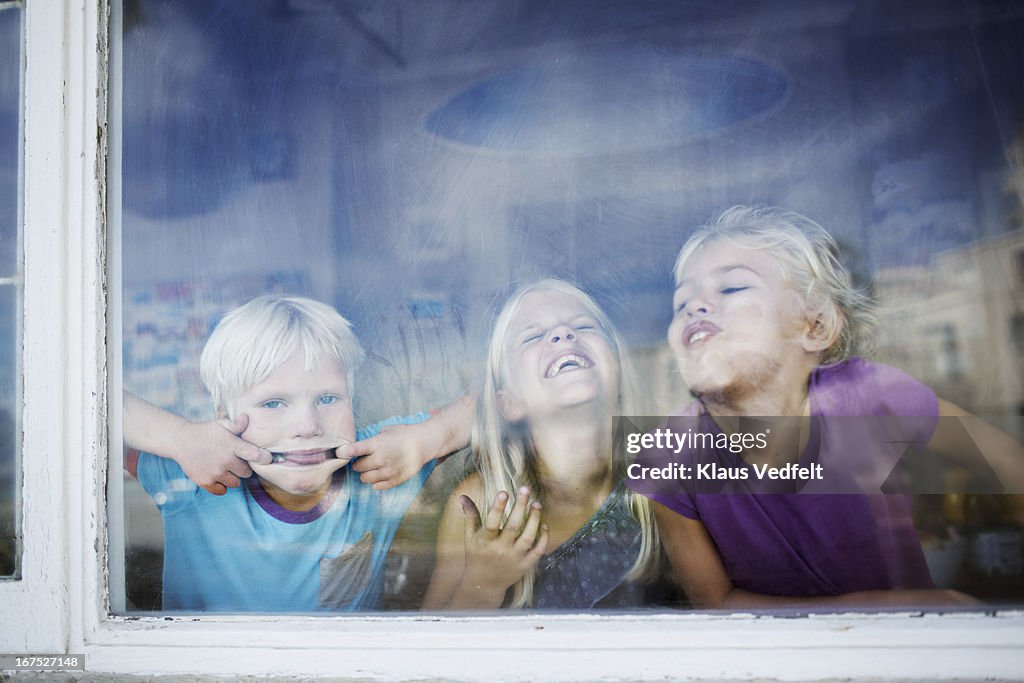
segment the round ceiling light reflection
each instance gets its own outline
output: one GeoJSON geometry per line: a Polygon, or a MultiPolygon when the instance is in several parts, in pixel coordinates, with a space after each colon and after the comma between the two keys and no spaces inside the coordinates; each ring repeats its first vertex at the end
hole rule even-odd
{"type": "Polygon", "coordinates": [[[649,148],[680,144],[770,111],[780,105],[789,89],[787,79],[778,69],[748,58],[690,55],[649,50],[618,50],[588,55],[570,55],[546,64],[526,67],[489,77],[453,97],[424,120],[424,128],[435,135],[466,145],[484,148],[578,154],[649,148]]]}

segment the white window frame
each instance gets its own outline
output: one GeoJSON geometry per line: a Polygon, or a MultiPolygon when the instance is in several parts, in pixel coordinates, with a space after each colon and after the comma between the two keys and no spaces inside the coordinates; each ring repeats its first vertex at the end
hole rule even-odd
{"type": "Polygon", "coordinates": [[[385,680],[427,679],[468,680],[490,679],[543,681],[702,678],[805,680],[838,677],[891,679],[1018,678],[1024,671],[1024,611],[943,615],[857,614],[784,618],[736,614],[532,615],[438,617],[410,615],[323,618],[281,617],[130,618],[109,616],[106,580],[106,526],[107,406],[118,406],[107,393],[106,251],[107,1],[103,0],[28,0],[25,6],[26,41],[24,195],[25,236],[24,357],[24,537],[21,580],[0,582],[0,653],[85,653],[89,672],[322,676],[385,680]]]}

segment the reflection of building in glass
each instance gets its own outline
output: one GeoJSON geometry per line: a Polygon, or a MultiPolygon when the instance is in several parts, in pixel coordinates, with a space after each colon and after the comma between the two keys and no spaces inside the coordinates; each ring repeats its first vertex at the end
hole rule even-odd
{"type": "Polygon", "coordinates": [[[883,320],[879,336],[879,357],[902,368],[934,388],[938,394],[979,415],[1011,415],[1024,413],[1024,238],[1024,231],[1018,231],[937,254],[928,266],[882,268],[876,275],[875,290],[882,305],[883,320]]]}
{"type": "MultiPolygon", "coordinates": [[[[1013,207],[1009,214],[1010,224],[1016,228],[1024,228],[1024,126],[1007,148],[1006,154],[1009,170],[1008,176],[1003,188],[1003,194],[1011,203],[1013,207]]],[[[1018,275],[1024,283],[1024,252],[1018,251],[1015,257],[1018,275]]]]}

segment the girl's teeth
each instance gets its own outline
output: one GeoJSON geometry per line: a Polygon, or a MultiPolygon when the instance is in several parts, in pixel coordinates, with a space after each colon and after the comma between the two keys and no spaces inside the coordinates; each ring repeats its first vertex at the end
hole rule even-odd
{"type": "Polygon", "coordinates": [[[552,365],[547,374],[548,379],[554,377],[567,367],[571,365],[578,367],[585,368],[589,367],[589,363],[580,356],[574,354],[559,359],[552,365]]]}

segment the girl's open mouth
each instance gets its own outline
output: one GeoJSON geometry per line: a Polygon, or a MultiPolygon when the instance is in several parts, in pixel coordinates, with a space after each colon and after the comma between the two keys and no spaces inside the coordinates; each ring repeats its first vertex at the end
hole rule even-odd
{"type": "Polygon", "coordinates": [[[593,361],[587,356],[580,352],[570,352],[561,355],[554,359],[547,369],[545,374],[545,378],[550,379],[564,372],[573,370],[589,368],[593,366],[593,361]]]}
{"type": "Polygon", "coordinates": [[[683,333],[683,342],[686,347],[690,348],[718,334],[721,330],[719,327],[705,320],[701,320],[686,327],[683,333]]]}

